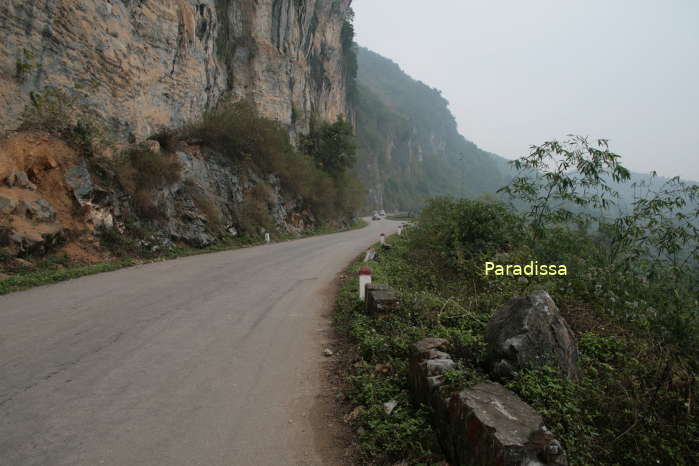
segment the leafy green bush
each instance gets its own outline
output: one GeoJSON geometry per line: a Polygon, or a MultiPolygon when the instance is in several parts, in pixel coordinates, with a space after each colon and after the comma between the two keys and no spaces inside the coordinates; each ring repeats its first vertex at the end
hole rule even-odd
{"type": "Polygon", "coordinates": [[[310,133],[302,138],[301,149],[313,158],[321,169],[334,176],[339,176],[355,165],[357,148],[354,142],[354,137],[352,125],[340,117],[335,124],[313,122],[310,133]]]}
{"type": "MultiPolygon", "coordinates": [[[[617,190],[630,180],[630,173],[621,164],[620,156],[611,152],[605,139],[591,145],[586,138],[573,136],[565,142],[549,141],[540,146],[533,146],[530,154],[512,162],[519,172],[510,185],[501,190],[527,211],[528,228],[523,229],[535,250],[566,256],[577,263],[576,275],[589,278],[586,283],[605,277],[596,284],[602,291],[595,296],[609,313],[624,323],[649,330],[682,353],[699,358],[699,283],[696,279],[699,274],[699,185],[683,182],[678,177],[667,180],[658,187],[653,186],[656,175],[640,185],[632,184],[632,192],[643,192],[623,205],[617,190]]],[[[579,280],[574,286],[581,290],[585,285],[585,281],[579,280]]]]}
{"type": "Polygon", "coordinates": [[[190,180],[186,180],[185,183],[185,188],[188,192],[197,208],[206,216],[210,232],[217,234],[222,234],[224,228],[222,215],[220,210],[210,195],[190,180]]]}
{"type": "Polygon", "coordinates": [[[436,198],[428,202],[419,219],[419,226],[411,236],[411,245],[417,250],[426,249],[443,260],[445,264],[458,270],[462,270],[467,266],[467,262],[485,257],[491,257],[499,252],[506,252],[522,242],[522,221],[502,204],[489,202],[443,198],[436,198]]]}

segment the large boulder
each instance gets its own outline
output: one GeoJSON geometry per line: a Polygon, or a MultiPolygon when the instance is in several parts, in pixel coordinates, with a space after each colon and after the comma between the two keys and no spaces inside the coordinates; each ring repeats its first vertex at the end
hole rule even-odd
{"type": "Polygon", "coordinates": [[[544,291],[537,291],[525,297],[515,297],[498,311],[488,324],[486,332],[487,358],[493,377],[506,377],[523,368],[536,368],[548,365],[556,368],[564,375],[574,378],[579,376],[577,343],[574,334],[548,293],[544,291]]]}

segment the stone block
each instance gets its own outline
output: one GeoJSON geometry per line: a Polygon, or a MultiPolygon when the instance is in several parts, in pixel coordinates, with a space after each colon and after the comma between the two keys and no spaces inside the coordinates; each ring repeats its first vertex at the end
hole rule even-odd
{"type": "Polygon", "coordinates": [[[567,466],[567,458],[560,444],[544,426],[541,416],[512,392],[499,384],[491,382],[482,383],[456,393],[444,385],[443,373],[456,366],[450,355],[445,352],[448,341],[436,338],[428,338],[413,344],[410,351],[409,381],[414,401],[429,406],[432,411],[432,420],[438,440],[447,459],[453,465],[484,466],[529,466],[542,465],[567,466]]]}
{"type": "Polygon", "coordinates": [[[393,289],[386,285],[372,283],[366,286],[366,312],[369,314],[382,314],[396,311],[400,309],[400,302],[397,295],[393,289]]]}

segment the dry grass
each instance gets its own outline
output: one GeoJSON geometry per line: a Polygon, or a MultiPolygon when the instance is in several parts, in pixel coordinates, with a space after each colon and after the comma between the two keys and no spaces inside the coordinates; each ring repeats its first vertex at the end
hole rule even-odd
{"type": "Polygon", "coordinates": [[[179,182],[181,178],[181,166],[175,154],[163,152],[156,153],[141,149],[135,149],[123,155],[116,165],[117,178],[126,192],[131,195],[133,206],[141,216],[152,219],[160,218],[162,214],[153,200],[156,192],[166,186],[179,182]]]}

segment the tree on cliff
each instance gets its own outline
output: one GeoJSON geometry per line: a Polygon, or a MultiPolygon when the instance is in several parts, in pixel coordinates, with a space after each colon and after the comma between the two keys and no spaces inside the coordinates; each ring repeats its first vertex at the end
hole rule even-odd
{"type": "Polygon", "coordinates": [[[312,125],[310,133],[302,138],[301,147],[303,152],[313,157],[319,167],[336,178],[356,163],[356,145],[354,141],[354,134],[352,125],[341,117],[334,124],[322,123],[312,125]]]}

